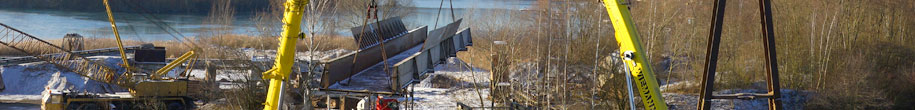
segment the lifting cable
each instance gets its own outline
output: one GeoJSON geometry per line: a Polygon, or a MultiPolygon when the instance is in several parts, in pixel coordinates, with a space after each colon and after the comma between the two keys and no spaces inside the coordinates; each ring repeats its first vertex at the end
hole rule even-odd
{"type": "MultiPolygon", "coordinates": [[[[119,18],[124,19],[121,21],[124,21],[126,23],[127,29],[131,30],[133,32],[134,36],[140,36],[138,32],[135,28],[136,28],[130,21],[130,20],[125,17],[120,16],[115,18],[119,18]]],[[[138,41],[143,41],[142,37],[138,37],[136,38],[140,40],[138,41]]],[[[126,35],[125,38],[127,37],[126,35]]]]}
{"type": "MultiPolygon", "coordinates": [[[[376,27],[372,27],[370,31],[373,31],[381,29],[380,24],[377,23],[381,22],[377,16],[378,12],[377,8],[377,4],[375,0],[372,0],[367,8],[366,13],[366,17],[363,21],[363,26],[360,31],[360,33],[357,38],[357,42],[362,42],[365,36],[365,28],[370,26],[370,25],[366,23],[371,19],[375,19],[376,27]]],[[[372,33],[378,38],[382,51],[383,66],[383,70],[387,75],[388,71],[388,68],[386,51],[384,43],[385,39],[376,32],[377,33],[372,33]]],[[[356,52],[352,61],[354,65],[350,65],[350,68],[355,68],[355,63],[357,63],[357,59],[360,52],[356,52]]],[[[350,75],[354,75],[356,74],[356,70],[354,69],[349,69],[351,70],[350,75]]],[[[353,80],[346,80],[347,82],[342,84],[347,84],[353,80]]]]}
{"type": "MultiPolygon", "coordinates": [[[[439,28],[437,27],[438,23],[439,18],[440,20],[441,11],[443,8],[443,6],[444,0],[442,0],[440,3],[439,11],[438,11],[436,15],[437,15],[435,21],[433,28],[433,30],[439,28]]],[[[453,21],[453,22],[456,21],[453,11],[453,5],[450,5],[454,3],[450,0],[449,1],[449,5],[451,6],[450,8],[453,21]]],[[[424,49],[426,48],[425,45],[421,45],[423,46],[420,48],[424,49]]],[[[442,33],[442,36],[445,36],[443,35],[447,33],[442,33]]],[[[419,51],[423,51],[425,50],[421,50],[419,51]]]]}
{"type": "Polygon", "coordinates": [[[129,2],[127,2],[123,0],[118,0],[125,4],[130,8],[135,10],[139,9],[140,15],[152,23],[156,26],[161,29],[166,33],[173,37],[176,41],[181,42],[183,42],[181,44],[186,46],[189,47],[199,48],[199,46],[195,45],[197,44],[184,42],[185,41],[192,41],[182,34],[176,29],[164,22],[163,20],[141,5],[133,4],[129,2]]]}
{"type": "MultiPolygon", "coordinates": [[[[177,41],[184,46],[193,48],[191,51],[201,48],[185,36],[179,31],[166,23],[163,20],[141,5],[133,4],[126,1],[121,0],[119,1],[124,4],[129,8],[134,10],[138,10],[139,14],[143,17],[148,21],[152,23],[177,41]]],[[[184,73],[186,75],[178,75],[181,76],[189,77],[189,73],[194,64],[195,66],[199,57],[198,55],[193,57],[194,60],[189,61],[184,73]]],[[[142,38],[129,22],[129,20],[125,18],[125,20],[134,32],[138,38],[142,38]]]]}
{"type": "MultiPolygon", "coordinates": [[[[388,57],[386,53],[385,41],[388,40],[378,34],[378,32],[373,33],[380,38],[377,40],[379,40],[382,51],[383,66],[383,70],[385,74],[389,74],[388,63],[388,57]]],[[[378,11],[377,10],[377,4],[375,0],[372,0],[371,4],[369,8],[372,9],[373,12],[372,13],[375,20],[376,25],[374,26],[377,27],[373,30],[381,30],[380,18],[377,18],[378,11]]]]}
{"type": "MultiPolygon", "coordinates": [[[[443,6],[444,0],[441,0],[439,9],[437,13],[436,19],[434,24],[433,29],[437,28],[438,21],[440,18],[441,11],[443,8],[443,6]]],[[[453,4],[452,0],[449,0],[449,2],[452,18],[453,22],[456,21],[454,14],[453,8],[453,4]]]]}
{"type": "Polygon", "coordinates": [[[453,6],[453,0],[449,0],[450,10],[451,12],[452,22],[455,22],[456,20],[454,13],[453,6]]]}

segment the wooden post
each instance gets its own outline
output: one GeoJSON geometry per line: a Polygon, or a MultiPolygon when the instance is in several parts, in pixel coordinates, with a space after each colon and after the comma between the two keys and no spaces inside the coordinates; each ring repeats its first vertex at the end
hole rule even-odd
{"type": "Polygon", "coordinates": [[[340,110],[347,110],[346,107],[346,102],[347,104],[346,99],[348,95],[348,92],[346,93],[342,96],[340,97],[340,101],[341,99],[339,106],[340,104],[340,110]]]}
{"type": "Polygon", "coordinates": [[[331,96],[329,94],[326,96],[325,105],[326,109],[329,110],[333,107],[331,102],[332,102],[331,96]]]}

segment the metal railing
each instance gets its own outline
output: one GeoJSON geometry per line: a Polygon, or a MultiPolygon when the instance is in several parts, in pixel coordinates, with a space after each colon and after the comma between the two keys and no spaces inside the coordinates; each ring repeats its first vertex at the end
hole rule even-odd
{"type": "Polygon", "coordinates": [[[427,27],[423,26],[418,28],[413,29],[403,34],[399,34],[393,37],[389,40],[385,40],[386,44],[384,47],[380,46],[370,46],[342,56],[328,60],[321,61],[320,66],[323,75],[321,75],[321,84],[322,88],[326,88],[331,85],[350,77],[363,70],[373,66],[378,63],[383,61],[382,54],[386,54],[386,56],[394,56],[413,47],[422,43],[423,39],[425,39],[427,34],[427,27]],[[380,49],[385,47],[385,50],[380,49]]]}
{"type": "Polygon", "coordinates": [[[394,38],[399,37],[407,33],[407,29],[404,25],[400,17],[392,17],[378,22],[356,27],[351,28],[351,31],[355,40],[359,47],[359,49],[365,49],[376,46],[381,43],[378,41],[386,41],[394,38]]]}
{"type": "Polygon", "coordinates": [[[435,44],[429,45],[424,43],[424,46],[429,46],[407,58],[397,63],[392,67],[391,71],[393,71],[392,80],[392,87],[394,91],[400,91],[414,81],[421,78],[427,73],[433,72],[434,67],[440,64],[444,64],[445,60],[450,57],[456,57],[458,51],[466,51],[468,46],[472,46],[472,38],[470,28],[465,28],[458,32],[442,37],[443,40],[435,44]]]}

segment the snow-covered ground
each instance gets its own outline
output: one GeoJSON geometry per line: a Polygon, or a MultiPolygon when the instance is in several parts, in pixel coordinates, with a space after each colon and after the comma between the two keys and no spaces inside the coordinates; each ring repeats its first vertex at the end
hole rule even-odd
{"type": "Polygon", "coordinates": [[[474,107],[481,107],[481,100],[485,107],[490,107],[491,102],[489,99],[489,76],[490,72],[479,68],[473,68],[472,70],[466,66],[467,64],[457,58],[449,58],[446,63],[435,67],[434,73],[429,73],[427,78],[421,81],[416,85],[415,92],[415,99],[416,104],[415,108],[421,110],[451,110],[456,108],[458,102],[474,107]]]}
{"type": "MultiPolygon", "coordinates": [[[[41,92],[45,91],[46,88],[53,89],[66,89],[76,91],[99,92],[104,92],[111,91],[105,86],[114,86],[92,80],[72,72],[64,71],[51,64],[39,62],[8,66],[0,67],[0,73],[2,73],[3,83],[6,89],[0,92],[0,101],[7,102],[23,102],[34,103],[41,98],[41,92]]],[[[110,67],[121,70],[114,65],[120,63],[120,57],[110,56],[95,56],[88,59],[104,62],[110,67]]]]}
{"type": "MultiPolygon", "coordinates": [[[[714,99],[710,102],[712,102],[711,108],[720,109],[747,110],[767,110],[768,106],[767,99],[763,98],[755,98],[757,99],[746,100],[730,99],[726,100],[722,99],[714,99]]],[[[664,93],[663,96],[670,109],[675,110],[693,110],[697,106],[699,97],[698,95],[685,94],[673,93],[664,93]]],[[[783,109],[792,110],[802,110],[804,106],[807,99],[809,99],[810,92],[790,90],[781,90],[781,98],[783,109]]],[[[721,90],[712,93],[715,94],[723,94],[746,93],[764,93],[767,91],[763,90],[737,89],[732,89],[728,90],[721,90]]]]}
{"type": "MultiPolygon", "coordinates": [[[[313,57],[313,60],[324,60],[331,59],[354,52],[354,51],[350,50],[340,49],[332,49],[334,50],[320,51],[312,51],[300,52],[296,52],[296,59],[299,60],[311,61],[313,57]]],[[[243,53],[251,58],[250,60],[255,61],[273,61],[276,55],[276,50],[259,50],[247,48],[245,48],[240,50],[243,52],[243,53]]]]}

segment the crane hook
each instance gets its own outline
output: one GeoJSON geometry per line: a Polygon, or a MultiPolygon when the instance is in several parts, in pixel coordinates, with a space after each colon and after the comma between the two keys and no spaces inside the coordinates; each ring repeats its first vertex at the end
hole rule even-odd
{"type": "Polygon", "coordinates": [[[372,0],[367,10],[367,19],[375,19],[379,18],[377,16],[378,11],[377,13],[377,4],[375,0],[372,0]]]}

